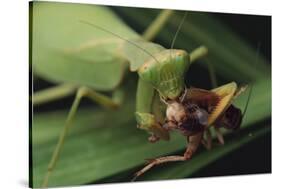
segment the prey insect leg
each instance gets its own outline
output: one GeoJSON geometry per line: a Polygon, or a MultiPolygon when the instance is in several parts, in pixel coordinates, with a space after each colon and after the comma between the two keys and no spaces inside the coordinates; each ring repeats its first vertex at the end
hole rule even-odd
{"type": "Polygon", "coordinates": [[[136,173],[135,174],[134,178],[130,181],[135,181],[137,177],[141,176],[143,174],[153,167],[153,166],[168,162],[183,161],[188,160],[184,157],[186,156],[164,156],[166,157],[162,157],[154,159],[148,161],[148,165],[146,166],[142,169],[136,173]]]}
{"type": "Polygon", "coordinates": [[[220,128],[216,128],[215,126],[215,131],[217,138],[219,142],[219,143],[223,145],[224,143],[224,139],[222,134],[220,130],[220,128]]]}
{"type": "Polygon", "coordinates": [[[183,156],[169,156],[161,157],[154,159],[149,160],[147,165],[142,169],[140,171],[136,172],[134,177],[133,177],[132,181],[135,181],[138,177],[142,175],[153,167],[157,165],[169,162],[184,161],[189,160],[197,149],[201,141],[203,134],[202,132],[195,135],[191,136],[188,137],[188,142],[189,142],[185,152],[183,156]]]}
{"type": "Polygon", "coordinates": [[[212,138],[211,133],[209,128],[207,130],[206,128],[205,134],[206,138],[205,140],[202,136],[202,144],[207,148],[205,149],[210,150],[212,147],[212,138]]]}

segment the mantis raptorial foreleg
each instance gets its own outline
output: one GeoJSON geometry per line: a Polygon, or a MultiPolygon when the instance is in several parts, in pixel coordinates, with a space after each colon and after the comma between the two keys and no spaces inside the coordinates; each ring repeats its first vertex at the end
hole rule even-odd
{"type": "Polygon", "coordinates": [[[135,112],[137,123],[139,128],[143,129],[151,133],[151,136],[149,137],[149,141],[154,142],[158,139],[161,138],[159,139],[169,140],[169,135],[168,131],[163,128],[162,129],[161,122],[161,117],[160,119],[161,112],[155,112],[155,110],[153,110],[153,106],[155,103],[157,92],[153,88],[151,85],[140,79],[139,78],[137,91],[136,106],[136,114],[135,112]]]}
{"type": "Polygon", "coordinates": [[[77,113],[78,107],[83,97],[86,97],[97,103],[105,108],[114,109],[118,107],[122,101],[122,91],[117,91],[114,93],[112,98],[106,96],[91,89],[87,87],[81,87],[77,90],[76,95],[70,110],[69,112],[64,126],[59,137],[59,139],[54,151],[50,162],[48,166],[48,170],[45,177],[43,182],[42,187],[47,187],[48,183],[49,177],[55,166],[57,162],[63,145],[68,131],[72,124],[76,113],[77,113]]]}

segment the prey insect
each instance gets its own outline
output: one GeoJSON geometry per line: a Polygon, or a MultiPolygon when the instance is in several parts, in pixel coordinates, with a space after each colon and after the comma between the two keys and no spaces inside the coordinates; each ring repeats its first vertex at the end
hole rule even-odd
{"type": "MultiPolygon", "coordinates": [[[[243,92],[246,88],[246,86],[238,88],[236,83],[233,82],[211,90],[207,90],[196,88],[187,88],[182,95],[174,99],[167,99],[165,103],[167,104],[166,115],[166,120],[162,127],[169,131],[176,130],[180,131],[186,138],[188,142],[184,156],[167,156],[149,160],[148,165],[136,173],[133,179],[134,180],[156,165],[168,162],[183,161],[189,160],[196,151],[201,143],[208,149],[210,149],[212,145],[212,140],[209,128],[213,125],[215,129],[218,140],[220,144],[224,144],[223,136],[219,130],[222,126],[227,129],[235,130],[239,129],[248,104],[251,91],[250,91],[244,113],[232,104],[233,100],[243,92]],[[204,134],[206,134],[206,140],[203,138],[204,134]]],[[[153,142],[157,141],[156,137],[153,142]]]]}
{"type": "MultiPolygon", "coordinates": [[[[184,156],[174,156],[159,158],[153,161],[135,176],[141,175],[155,165],[170,161],[181,161],[189,159],[197,148],[201,141],[203,133],[207,127],[216,122],[217,127],[233,125],[228,113],[239,112],[231,103],[233,97],[237,96],[239,92],[235,83],[231,83],[209,91],[204,91],[210,95],[198,94],[204,90],[186,89],[184,79],[190,65],[206,55],[208,51],[205,46],[200,46],[189,53],[187,51],[173,48],[178,33],[185,19],[184,16],[172,41],[171,48],[167,49],[158,44],[150,42],[164,25],[173,12],[169,10],[162,11],[152,24],[141,36],[133,31],[106,7],[74,5],[57,7],[47,3],[34,3],[33,10],[34,41],[33,64],[35,73],[43,78],[61,84],[56,87],[37,92],[33,96],[34,105],[56,100],[74,93],[76,94],[57,144],[51,158],[42,186],[46,187],[58,160],[68,131],[72,124],[82,98],[86,97],[104,107],[114,109],[122,105],[124,94],[121,84],[127,72],[137,72],[139,77],[136,95],[136,110],[135,115],[138,128],[149,132],[148,141],[170,140],[170,131],[176,129],[181,130],[189,141],[189,149],[184,156]],[[73,40],[70,44],[69,40],[84,27],[92,26],[98,37],[94,38],[92,32],[85,30],[83,40],[73,40]],[[45,25],[56,29],[50,33],[36,26],[45,22],[46,18],[53,20],[45,25]],[[113,22],[109,24],[101,21],[101,15],[106,16],[113,22]],[[112,98],[103,94],[104,90],[112,92],[112,98]],[[91,9],[91,14],[84,15],[84,10],[91,9]],[[111,32],[108,27],[113,27],[118,32],[111,32]],[[70,33],[65,33],[65,27],[69,29],[70,33]],[[72,22],[65,23],[64,17],[72,22]],[[76,18],[80,15],[80,23],[76,18]],[[207,96],[212,100],[203,99],[207,96]],[[66,24],[61,27],[61,23],[66,24]],[[210,106],[214,102],[214,107],[210,106]]],[[[234,127],[238,127],[238,122],[234,127]]]]}

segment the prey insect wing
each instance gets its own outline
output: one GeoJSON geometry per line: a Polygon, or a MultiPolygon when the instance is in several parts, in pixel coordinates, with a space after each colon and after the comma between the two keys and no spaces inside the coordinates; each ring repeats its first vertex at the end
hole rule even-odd
{"type": "Polygon", "coordinates": [[[206,90],[197,88],[189,88],[191,89],[187,89],[187,93],[186,95],[185,102],[193,103],[198,105],[199,107],[205,109],[208,113],[212,113],[211,112],[215,106],[219,103],[220,97],[215,93],[211,91],[206,90]]]}

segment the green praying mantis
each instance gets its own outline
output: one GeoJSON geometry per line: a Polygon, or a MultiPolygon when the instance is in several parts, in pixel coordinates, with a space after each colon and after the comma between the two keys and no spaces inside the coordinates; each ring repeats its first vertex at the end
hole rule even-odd
{"type": "MultiPolygon", "coordinates": [[[[207,47],[201,46],[188,53],[184,50],[173,49],[177,34],[185,18],[183,18],[173,39],[171,48],[167,49],[158,44],[150,42],[159,32],[173,12],[169,10],[163,10],[155,20],[141,36],[128,27],[112,12],[107,7],[84,5],[59,4],[55,5],[42,2],[32,4],[33,19],[32,55],[33,70],[38,76],[61,85],[34,93],[32,98],[34,106],[40,104],[59,99],[74,93],[76,94],[57,144],[49,164],[42,186],[45,188],[58,160],[68,131],[72,123],[82,98],[86,97],[106,108],[116,109],[122,104],[124,91],[121,86],[127,72],[137,72],[139,77],[136,95],[136,121],[139,128],[145,130],[150,134],[149,141],[154,142],[158,140],[169,140],[169,131],[163,127],[168,101],[182,98],[185,94],[186,89],[184,81],[184,77],[190,65],[197,60],[207,55],[207,47]],[[84,31],[83,35],[84,39],[75,40],[75,35],[80,29],[84,31]],[[113,23],[105,23],[100,20],[100,16],[107,16],[113,23]],[[48,27],[54,27],[53,33],[48,33],[43,26],[48,27]],[[112,98],[99,92],[112,91],[112,98]],[[91,14],[84,14],[85,10],[91,9],[91,14]],[[53,23],[45,20],[51,20],[53,16],[53,23]],[[66,29],[70,33],[65,33],[66,29]]],[[[213,90],[217,95],[222,97],[223,102],[216,114],[208,120],[208,126],[213,124],[219,113],[223,112],[231,103],[234,97],[238,96],[244,89],[238,89],[236,83],[231,83],[213,90]]],[[[182,155],[177,159],[166,159],[162,162],[182,160],[182,155]]],[[[218,130],[218,139],[223,142],[222,137],[218,130]]],[[[140,172],[137,177],[149,168],[145,167],[145,170],[140,172]]]]}

